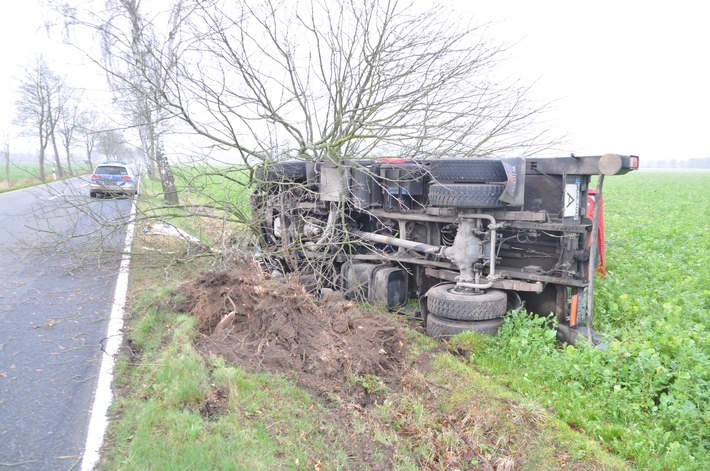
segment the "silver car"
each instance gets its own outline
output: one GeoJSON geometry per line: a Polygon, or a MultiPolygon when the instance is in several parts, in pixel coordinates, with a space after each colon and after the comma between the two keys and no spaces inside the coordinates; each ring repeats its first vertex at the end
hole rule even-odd
{"type": "Polygon", "coordinates": [[[123,194],[133,196],[138,194],[139,188],[139,175],[136,168],[124,162],[119,163],[104,163],[96,167],[93,173],[90,177],[90,197],[97,197],[98,195],[115,194],[123,194]]]}

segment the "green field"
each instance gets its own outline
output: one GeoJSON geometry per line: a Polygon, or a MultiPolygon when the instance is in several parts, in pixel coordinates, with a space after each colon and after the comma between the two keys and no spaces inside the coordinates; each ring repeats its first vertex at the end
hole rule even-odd
{"type": "MultiPolygon", "coordinates": [[[[366,463],[388,463],[396,469],[461,469],[481,467],[471,449],[492,463],[512,459],[516,469],[709,469],[710,434],[710,198],[707,191],[710,173],[661,173],[639,172],[605,179],[605,199],[607,279],[598,279],[594,326],[606,338],[605,349],[559,345],[546,320],[523,312],[509,317],[497,338],[483,337],[473,333],[463,334],[442,347],[412,330],[409,357],[429,356],[430,370],[409,373],[405,389],[384,395],[384,399],[367,410],[343,412],[342,405],[309,397],[288,378],[249,373],[218,358],[206,358],[197,353],[192,343],[199,337],[193,318],[171,311],[174,281],[198,270],[185,265],[133,273],[135,295],[126,331],[139,358],[123,358],[118,367],[120,393],[113,412],[119,419],[112,423],[104,469],[228,469],[351,469],[360,458],[343,452],[353,432],[370,437],[388,451],[383,455],[368,455],[366,463]],[[229,413],[216,420],[203,417],[197,411],[216,389],[224,394],[229,413]]],[[[196,176],[201,181],[224,187],[229,180],[214,180],[196,176]]]]}
{"type": "MultiPolygon", "coordinates": [[[[39,179],[39,166],[32,164],[13,164],[10,165],[9,183],[13,186],[19,183],[25,183],[29,181],[35,181],[39,179]]],[[[0,170],[0,187],[8,187],[8,178],[4,164],[0,170]]],[[[51,175],[51,168],[47,168],[49,175],[51,175]]]]}
{"type": "MultiPolygon", "coordinates": [[[[4,163],[0,168],[0,192],[10,189],[17,189],[42,183],[40,179],[39,165],[35,164],[21,164],[11,163],[9,170],[9,180],[4,163]]],[[[87,167],[76,164],[71,167],[75,175],[79,175],[89,171],[87,167]]],[[[52,165],[48,164],[45,167],[45,178],[52,181],[52,165]]]]}
{"type": "Polygon", "coordinates": [[[598,440],[619,456],[635,461],[643,469],[707,469],[710,463],[710,338],[710,196],[706,189],[710,183],[710,173],[639,173],[606,179],[604,191],[608,277],[597,284],[594,324],[597,330],[606,334],[607,350],[558,346],[551,331],[539,329],[540,320],[523,316],[510,320],[499,339],[473,352],[472,361],[491,372],[514,389],[551,407],[573,427],[598,440]]]}

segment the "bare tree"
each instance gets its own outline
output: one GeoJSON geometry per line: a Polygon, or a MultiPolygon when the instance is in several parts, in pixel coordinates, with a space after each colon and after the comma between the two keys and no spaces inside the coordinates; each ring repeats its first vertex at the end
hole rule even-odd
{"type": "Polygon", "coordinates": [[[527,101],[528,88],[494,74],[507,49],[485,40],[485,27],[452,16],[444,9],[395,0],[368,0],[291,2],[275,0],[237,3],[224,0],[179,0],[150,13],[139,0],[108,0],[106,20],[96,27],[103,33],[104,63],[118,96],[125,96],[134,123],[139,126],[143,148],[158,165],[170,187],[170,168],[162,146],[167,120],[175,116],[219,148],[236,150],[246,164],[273,158],[277,150],[287,149],[286,155],[318,160],[337,160],[369,155],[396,155],[402,157],[482,156],[508,154],[531,154],[551,145],[534,121],[544,106],[533,106],[527,101]]]}
{"type": "MultiPolygon", "coordinates": [[[[497,75],[496,67],[504,57],[506,48],[486,41],[484,27],[454,18],[438,7],[424,7],[398,0],[367,0],[290,2],[274,0],[234,3],[221,0],[193,1],[194,12],[182,24],[173,54],[178,60],[164,89],[166,107],[194,131],[224,149],[234,150],[245,167],[286,156],[338,165],[364,158],[391,156],[406,158],[477,157],[532,154],[551,145],[534,121],[543,109],[532,105],[526,100],[529,88],[497,75]]],[[[339,190],[329,195],[328,216],[323,225],[323,239],[333,240],[340,256],[348,257],[348,236],[340,229],[347,226],[345,200],[348,172],[342,171],[339,190]]],[[[332,263],[335,251],[310,252],[305,263],[316,276],[333,280],[332,263]]],[[[307,205],[312,192],[308,180],[291,195],[276,184],[274,199],[307,205]]],[[[254,214],[249,222],[260,224],[259,217],[273,224],[272,214],[254,214]]],[[[224,200],[221,207],[239,218],[240,214],[224,200]]],[[[258,179],[272,179],[268,172],[249,172],[258,179]]]]}
{"type": "Polygon", "coordinates": [[[77,125],[78,139],[82,144],[89,166],[93,168],[95,165],[92,159],[93,154],[98,142],[103,129],[105,128],[101,121],[99,113],[94,110],[81,112],[78,118],[77,125]]]}
{"type": "Polygon", "coordinates": [[[73,176],[71,157],[71,151],[75,143],[80,122],[80,113],[78,101],[73,97],[64,103],[63,111],[59,118],[57,126],[57,131],[65,154],[68,173],[73,176]]]}
{"type": "Polygon", "coordinates": [[[102,132],[97,142],[97,150],[109,160],[119,161],[123,159],[124,156],[127,152],[126,141],[120,130],[114,129],[109,129],[102,132]]]}
{"type": "Polygon", "coordinates": [[[58,129],[65,113],[67,104],[69,100],[70,92],[62,79],[58,77],[59,81],[56,88],[55,99],[48,102],[49,106],[47,115],[48,119],[49,137],[51,143],[54,156],[57,177],[64,177],[64,172],[60,156],[57,140],[58,129]]]}
{"type": "Polygon", "coordinates": [[[190,17],[190,41],[183,40],[175,55],[180,60],[169,76],[166,100],[172,112],[197,132],[223,147],[238,150],[245,163],[272,157],[276,148],[287,146],[292,156],[326,161],[369,155],[395,155],[403,157],[482,156],[512,152],[529,154],[547,146],[533,125],[540,108],[530,106],[526,99],[527,87],[498,81],[492,72],[506,50],[485,41],[483,26],[471,26],[446,15],[441,9],[417,10],[406,2],[377,0],[290,2],[282,1],[242,2],[238,11],[223,0],[194,1],[194,12],[190,17]]]}
{"type": "MultiPolygon", "coordinates": [[[[17,112],[16,123],[26,129],[28,134],[38,137],[39,155],[40,179],[45,180],[45,171],[44,167],[47,147],[54,135],[57,113],[59,105],[61,91],[64,84],[60,77],[51,71],[43,57],[38,56],[32,65],[25,68],[25,74],[20,82],[19,91],[20,96],[16,102],[17,112]]],[[[61,176],[61,162],[56,162],[59,171],[61,176]]]]}
{"type": "MultiPolygon", "coordinates": [[[[168,202],[177,203],[178,197],[174,178],[169,160],[164,148],[164,137],[169,128],[170,115],[164,108],[163,96],[166,76],[174,65],[174,60],[171,53],[171,34],[159,35],[156,18],[146,18],[140,0],[106,0],[107,20],[100,25],[103,49],[103,63],[108,75],[110,83],[122,107],[128,114],[133,125],[137,127],[143,148],[147,155],[149,176],[154,176],[156,168],[162,185],[164,197],[168,202]]],[[[179,21],[182,2],[177,2],[166,22],[168,30],[175,27],[175,23],[179,21]]]]}

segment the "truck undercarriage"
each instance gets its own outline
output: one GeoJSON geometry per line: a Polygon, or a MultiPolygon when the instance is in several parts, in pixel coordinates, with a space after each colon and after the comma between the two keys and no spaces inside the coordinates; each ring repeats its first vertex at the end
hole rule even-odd
{"type": "Polygon", "coordinates": [[[638,157],[609,154],[601,156],[575,157],[422,160],[388,159],[329,162],[283,161],[260,167],[256,174],[258,183],[252,197],[253,218],[265,261],[278,273],[295,272],[314,285],[344,291],[347,296],[397,309],[412,299],[419,300],[416,315],[424,321],[428,335],[444,338],[469,329],[495,335],[505,313],[524,304],[530,312],[556,316],[560,338],[573,343],[587,316],[587,302],[596,264],[593,223],[588,210],[591,177],[625,173],[638,167],[638,157]]]}

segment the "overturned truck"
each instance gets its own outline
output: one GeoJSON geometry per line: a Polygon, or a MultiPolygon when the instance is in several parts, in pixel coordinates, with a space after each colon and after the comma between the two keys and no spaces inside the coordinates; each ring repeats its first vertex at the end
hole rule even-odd
{"type": "Polygon", "coordinates": [[[252,198],[252,212],[264,262],[276,273],[296,273],[310,285],[345,291],[347,296],[399,309],[413,299],[419,302],[414,315],[422,319],[430,336],[446,337],[469,329],[495,335],[506,313],[524,304],[527,310],[543,315],[556,315],[559,337],[571,343],[586,325],[589,295],[599,257],[596,221],[591,210],[596,201],[590,185],[591,177],[626,173],[638,168],[638,157],[608,154],[602,156],[416,160],[389,158],[340,162],[281,161],[260,167],[255,174],[257,182],[252,198]]]}

